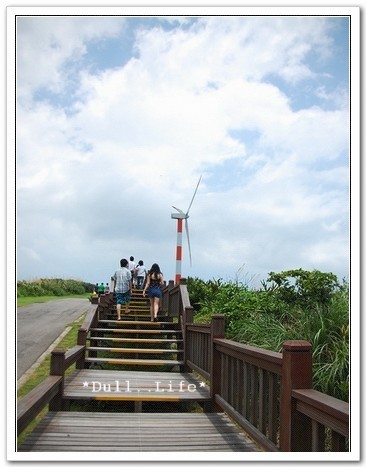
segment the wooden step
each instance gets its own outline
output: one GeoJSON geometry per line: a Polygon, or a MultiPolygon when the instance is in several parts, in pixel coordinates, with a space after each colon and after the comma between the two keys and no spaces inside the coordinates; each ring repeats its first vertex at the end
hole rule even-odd
{"type": "Polygon", "coordinates": [[[92,347],[86,347],[86,350],[93,351],[99,351],[115,353],[138,353],[157,354],[182,353],[182,350],[172,349],[150,348],[133,348],[135,347],[130,348],[108,347],[96,347],[90,346],[92,347]]]}
{"type": "Polygon", "coordinates": [[[152,359],[127,359],[107,358],[89,357],[85,358],[85,362],[116,364],[125,365],[135,365],[158,366],[173,366],[182,365],[185,363],[182,361],[172,360],[168,360],[160,359],[162,360],[152,359]]]}
{"type": "Polygon", "coordinates": [[[143,325],[157,327],[163,324],[164,325],[177,325],[177,323],[173,323],[168,321],[162,321],[152,322],[150,319],[145,321],[139,321],[136,324],[136,320],[130,320],[128,319],[129,313],[128,316],[124,316],[125,319],[123,319],[119,321],[115,319],[116,320],[111,320],[105,319],[99,320],[98,324],[109,324],[107,323],[118,325],[116,326],[127,325],[134,325],[138,324],[139,326],[143,325]]]}
{"type": "Polygon", "coordinates": [[[88,337],[87,340],[92,341],[96,340],[97,341],[101,341],[118,342],[123,343],[132,342],[136,343],[157,344],[161,344],[178,343],[183,342],[183,339],[148,339],[129,337],[88,337]]]}
{"type": "Polygon", "coordinates": [[[64,398],[77,400],[132,401],[151,401],[162,402],[195,401],[206,402],[210,401],[210,390],[206,382],[196,377],[191,373],[168,371],[160,371],[159,367],[145,371],[132,369],[127,370],[123,369],[88,369],[76,370],[65,379],[64,392],[64,398]]]}
{"type": "Polygon", "coordinates": [[[92,340],[103,341],[113,342],[128,343],[147,343],[151,344],[166,343],[180,343],[184,341],[181,339],[171,339],[165,338],[167,339],[161,338],[154,339],[144,338],[125,338],[103,337],[88,337],[87,340],[94,341],[92,340]]]}
{"type": "MultiPolygon", "coordinates": [[[[130,320],[134,317],[134,321],[150,321],[151,317],[150,314],[142,313],[136,313],[132,310],[129,314],[121,313],[121,317],[123,322],[125,319],[130,320]]],[[[112,317],[111,321],[116,321],[117,319],[117,313],[118,312],[114,311],[108,314],[112,317]]]]}
{"type": "Polygon", "coordinates": [[[114,333],[124,333],[145,334],[181,334],[181,331],[168,329],[170,330],[160,329],[128,329],[108,328],[91,328],[90,331],[93,332],[114,333]]]}

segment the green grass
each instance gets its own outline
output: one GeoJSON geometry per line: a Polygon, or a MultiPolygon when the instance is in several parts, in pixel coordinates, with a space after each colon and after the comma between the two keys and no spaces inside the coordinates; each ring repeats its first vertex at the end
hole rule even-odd
{"type": "Polygon", "coordinates": [[[17,306],[20,307],[29,305],[35,303],[42,303],[53,300],[56,300],[72,298],[83,298],[87,299],[89,298],[91,294],[90,293],[86,293],[81,295],[74,294],[76,295],[58,296],[48,296],[26,297],[18,297],[17,300],[17,306]]]}
{"type": "MultiPolygon", "coordinates": [[[[34,388],[48,377],[50,373],[50,368],[51,354],[49,354],[40,365],[30,376],[18,390],[17,394],[18,400],[22,398],[34,388]]],[[[75,346],[77,341],[77,332],[85,317],[84,313],[77,321],[68,324],[66,327],[71,327],[70,330],[58,345],[57,348],[69,349],[75,346]]],[[[26,437],[35,427],[48,411],[48,404],[19,436],[17,440],[18,446],[22,443],[26,437]]],[[[75,363],[66,370],[65,374],[67,375],[73,372],[75,368],[75,363]]]]}

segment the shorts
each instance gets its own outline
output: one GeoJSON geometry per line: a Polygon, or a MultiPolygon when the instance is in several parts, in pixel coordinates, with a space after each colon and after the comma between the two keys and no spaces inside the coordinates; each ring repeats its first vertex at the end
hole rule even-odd
{"type": "Polygon", "coordinates": [[[129,291],[121,293],[117,292],[116,293],[116,303],[119,304],[124,304],[129,303],[131,298],[131,294],[130,291],[129,291]]]}
{"type": "Polygon", "coordinates": [[[161,298],[162,294],[160,287],[155,286],[153,287],[149,287],[148,292],[148,297],[151,298],[161,298]]]}

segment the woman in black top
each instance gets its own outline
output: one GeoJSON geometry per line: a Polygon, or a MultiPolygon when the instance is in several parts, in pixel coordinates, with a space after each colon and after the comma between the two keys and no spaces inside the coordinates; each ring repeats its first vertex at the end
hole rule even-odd
{"type": "Polygon", "coordinates": [[[151,321],[158,321],[157,316],[159,309],[160,300],[162,295],[161,287],[164,285],[164,280],[163,275],[158,264],[154,263],[148,273],[145,287],[143,291],[143,297],[148,289],[148,296],[150,300],[150,307],[151,321]]]}

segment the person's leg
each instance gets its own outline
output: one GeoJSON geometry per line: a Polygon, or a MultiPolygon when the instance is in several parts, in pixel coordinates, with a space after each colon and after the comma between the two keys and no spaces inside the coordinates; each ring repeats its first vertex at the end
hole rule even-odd
{"type": "Polygon", "coordinates": [[[150,298],[150,309],[151,321],[154,321],[154,297],[150,298]]]}
{"type": "Polygon", "coordinates": [[[157,317],[159,309],[159,301],[160,301],[159,297],[154,297],[154,319],[157,319],[157,317]]]}
{"type": "Polygon", "coordinates": [[[119,303],[118,302],[116,307],[117,311],[117,320],[120,320],[121,310],[121,304],[119,303]]]}

